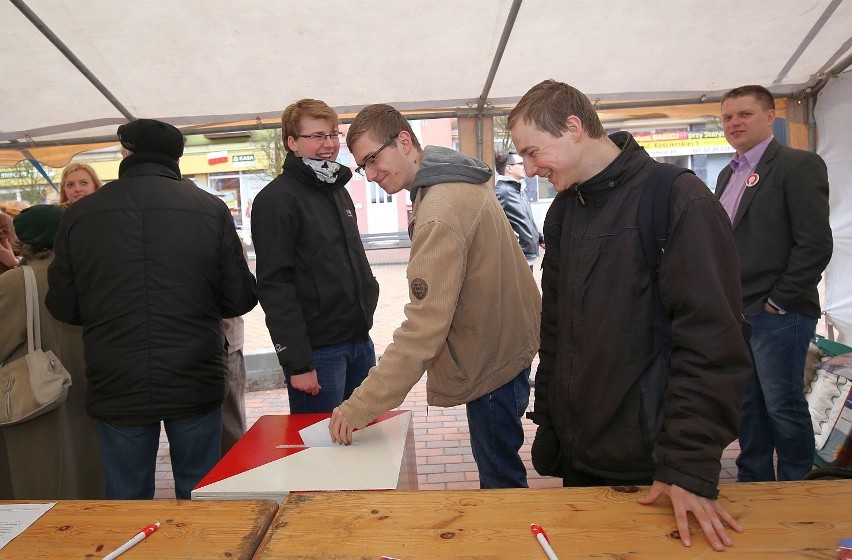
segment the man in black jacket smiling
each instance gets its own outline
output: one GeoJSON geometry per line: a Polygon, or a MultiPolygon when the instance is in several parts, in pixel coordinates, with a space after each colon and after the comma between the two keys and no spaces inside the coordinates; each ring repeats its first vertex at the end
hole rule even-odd
{"type": "Polygon", "coordinates": [[[716,551],[733,544],[723,524],[739,532],[743,527],[717,502],[721,452],[736,436],[738,406],[752,366],[742,332],[743,317],[736,251],[728,218],[715,197],[693,173],[680,174],[672,184],[669,205],[668,233],[657,274],[653,274],[643,255],[639,224],[639,203],[642,191],[653,186],[650,176],[657,165],[626,131],[607,135],[588,97],[567,84],[547,80],[529,90],[508,116],[508,127],[529,174],[547,178],[558,192],[543,223],[546,247],[542,271],[542,305],[540,363],[536,377],[534,421],[539,425],[532,448],[532,461],[539,473],[562,477],[564,486],[653,485],[639,503],[650,504],[662,494],[669,495],[682,541],[688,547],[692,541],[686,515],[691,512],[716,551]],[[655,328],[655,316],[660,311],[669,321],[666,337],[655,328]]]}
{"type": "Polygon", "coordinates": [[[252,213],[252,237],[255,246],[259,297],[277,356],[287,379],[291,413],[331,412],[359,386],[376,362],[373,343],[369,336],[379,292],[378,284],[373,276],[360,238],[354,204],[345,187],[353,175],[349,168],[336,162],[341,140],[337,115],[331,107],[319,100],[303,99],[287,107],[282,116],[282,136],[288,150],[282,173],[255,197],[252,213]]]}
{"type": "Polygon", "coordinates": [[[226,371],[226,351],[219,321],[249,312],[256,303],[254,279],[243,257],[241,244],[226,206],[220,199],[182,181],[178,161],[183,153],[183,137],[178,129],[160,121],[141,119],[119,126],[118,133],[125,157],[119,168],[119,178],[68,208],[61,222],[54,247],[55,258],[50,267],[46,306],[58,320],[83,326],[87,382],[87,413],[98,420],[108,499],[151,499],[154,494],[154,476],[161,420],[168,434],[177,498],[189,499],[191,490],[219,459],[222,404],[226,371]]]}

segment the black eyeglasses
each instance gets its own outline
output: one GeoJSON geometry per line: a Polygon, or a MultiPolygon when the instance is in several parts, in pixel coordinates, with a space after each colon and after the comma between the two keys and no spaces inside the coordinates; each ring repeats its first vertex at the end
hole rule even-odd
{"type": "Polygon", "coordinates": [[[522,161],[517,161],[510,163],[506,164],[509,165],[523,165],[523,161],[521,160],[522,161]]]}
{"type": "Polygon", "coordinates": [[[374,152],[365,158],[365,160],[355,169],[355,173],[362,176],[366,176],[366,169],[370,164],[374,163],[379,155],[382,151],[393,143],[398,137],[399,133],[391,138],[386,142],[378,149],[374,152]]]}
{"type": "Polygon", "coordinates": [[[318,142],[322,142],[328,139],[340,141],[342,137],[342,133],[338,131],[334,131],[327,134],[322,133],[318,133],[307,135],[298,135],[299,138],[309,139],[318,142]]]}

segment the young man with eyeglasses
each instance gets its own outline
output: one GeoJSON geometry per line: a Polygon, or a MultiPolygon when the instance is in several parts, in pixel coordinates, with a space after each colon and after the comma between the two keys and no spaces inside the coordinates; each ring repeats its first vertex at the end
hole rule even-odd
{"type": "Polygon", "coordinates": [[[331,412],[359,386],[376,361],[373,343],[369,335],[380,289],[371,271],[359,233],[354,204],[345,186],[352,177],[351,169],[335,161],[341,148],[337,113],[321,100],[303,99],[287,107],[282,116],[282,136],[288,150],[282,173],[255,197],[252,209],[252,234],[256,254],[257,290],[274,347],[286,378],[291,413],[312,413],[331,412]]]}
{"type": "Polygon", "coordinates": [[[495,188],[495,193],[517,238],[531,270],[533,270],[539,254],[539,248],[543,243],[544,239],[535,222],[530,204],[524,192],[524,167],[523,160],[515,151],[507,152],[500,151],[495,156],[495,169],[497,173],[495,188]]]}
{"type": "Polygon", "coordinates": [[[332,413],[330,431],[333,441],[351,444],[353,430],[362,428],[380,414],[400,405],[409,391],[428,369],[427,396],[430,405],[447,407],[466,404],[472,451],[479,470],[481,488],[527,487],[526,469],[518,453],[525,437],[520,420],[528,405],[530,364],[538,349],[540,295],[514,234],[489,184],[491,171],[484,163],[446,148],[431,146],[422,149],[407,120],[389,105],[372,105],[362,110],[350,126],[346,141],[360,167],[356,169],[391,195],[408,189],[413,203],[413,216],[409,228],[412,244],[407,273],[410,289],[410,303],[405,307],[406,321],[394,332],[393,341],[362,385],[332,413]]]}

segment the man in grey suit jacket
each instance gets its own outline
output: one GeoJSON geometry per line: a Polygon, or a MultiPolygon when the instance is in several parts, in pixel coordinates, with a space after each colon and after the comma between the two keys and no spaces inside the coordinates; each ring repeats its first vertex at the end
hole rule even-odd
{"type": "Polygon", "coordinates": [[[740,418],[739,437],[741,452],[737,459],[738,481],[799,480],[812,468],[814,436],[806,401],[803,395],[803,372],[807,349],[821,311],[817,286],[832,253],[832,236],[829,224],[828,180],[826,165],[817,154],[783,146],[773,137],[772,126],[775,119],[775,104],[771,93],[762,86],[750,85],[733,89],[724,95],[721,106],[725,137],[736,150],[734,160],[719,175],[716,193],[731,219],[741,265],[744,311],[752,327],[751,345],[756,371],[746,386],[740,418]],[[773,452],[777,453],[777,476],[773,462],[773,452]]]}

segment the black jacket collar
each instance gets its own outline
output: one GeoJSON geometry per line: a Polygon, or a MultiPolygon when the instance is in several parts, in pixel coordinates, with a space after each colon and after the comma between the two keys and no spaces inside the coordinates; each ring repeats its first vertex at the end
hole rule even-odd
{"type": "Polygon", "coordinates": [[[622,131],[609,135],[610,140],[621,150],[617,157],[605,168],[596,175],[581,183],[576,184],[559,195],[569,196],[573,195],[578,197],[583,205],[590,201],[594,201],[595,206],[603,205],[609,193],[615,188],[631,179],[647,162],[650,158],[629,132],[622,131]]]}
{"type": "Polygon", "coordinates": [[[167,176],[179,180],[181,177],[181,172],[177,160],[159,154],[149,153],[132,153],[122,160],[119,167],[119,176],[120,178],[127,174],[157,174],[167,176]],[[144,170],[140,167],[145,164],[155,164],[151,166],[145,166],[144,170]],[[138,167],[133,172],[129,171],[134,167],[138,167]],[[159,167],[164,167],[167,169],[156,169],[159,167]]]}

